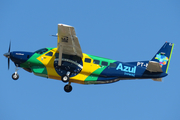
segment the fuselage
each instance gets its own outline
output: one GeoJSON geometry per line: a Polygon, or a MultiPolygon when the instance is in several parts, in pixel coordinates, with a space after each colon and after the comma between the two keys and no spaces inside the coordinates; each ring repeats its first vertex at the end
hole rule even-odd
{"type": "MultiPolygon", "coordinates": [[[[70,73],[70,82],[73,82],[83,84],[95,84],[108,83],[115,82],[119,80],[134,79],[138,79],[159,78],[164,77],[168,74],[164,73],[152,73],[146,70],[146,66],[139,66],[138,62],[122,62],[105,58],[95,56],[83,53],[83,57],[81,58],[77,56],[69,55],[63,55],[62,58],[62,65],[58,66],[58,52],[57,48],[44,48],[34,52],[29,52],[15,51],[10,53],[10,57],[13,62],[14,62],[16,66],[24,68],[27,72],[32,72],[36,75],[48,78],[54,79],[61,80],[61,76],[63,76],[68,70],[70,73]]],[[[146,61],[146,64],[148,64],[148,61],[146,61]]]]}

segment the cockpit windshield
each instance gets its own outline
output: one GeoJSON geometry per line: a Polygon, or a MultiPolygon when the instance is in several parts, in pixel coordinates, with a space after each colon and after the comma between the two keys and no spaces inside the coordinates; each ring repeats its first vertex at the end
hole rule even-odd
{"type": "Polygon", "coordinates": [[[40,54],[42,54],[48,51],[48,49],[46,48],[45,48],[35,51],[35,53],[40,54]]]}

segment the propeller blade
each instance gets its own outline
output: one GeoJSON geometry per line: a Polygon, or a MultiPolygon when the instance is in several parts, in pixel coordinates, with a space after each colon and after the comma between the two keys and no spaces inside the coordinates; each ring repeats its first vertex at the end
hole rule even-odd
{"type": "Polygon", "coordinates": [[[9,46],[9,50],[8,51],[9,55],[8,60],[8,71],[10,67],[10,52],[11,46],[11,42],[10,40],[9,46]]]}
{"type": "Polygon", "coordinates": [[[10,58],[8,58],[8,69],[9,71],[10,63],[10,58]]]}
{"type": "Polygon", "coordinates": [[[9,47],[8,53],[10,53],[11,43],[11,42],[10,40],[9,47]]]}

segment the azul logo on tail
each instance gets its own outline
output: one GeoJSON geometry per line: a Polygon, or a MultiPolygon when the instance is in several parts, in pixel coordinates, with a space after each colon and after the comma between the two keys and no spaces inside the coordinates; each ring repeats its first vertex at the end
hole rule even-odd
{"type": "Polygon", "coordinates": [[[167,59],[169,58],[164,55],[160,53],[156,55],[155,59],[159,60],[159,65],[160,63],[161,67],[164,65],[166,65],[169,59],[167,59]]]}
{"type": "Polygon", "coordinates": [[[119,64],[116,69],[116,70],[120,70],[124,72],[124,75],[135,76],[136,70],[136,66],[132,67],[128,66],[123,66],[122,62],[121,64],[120,62],[119,64]]]}

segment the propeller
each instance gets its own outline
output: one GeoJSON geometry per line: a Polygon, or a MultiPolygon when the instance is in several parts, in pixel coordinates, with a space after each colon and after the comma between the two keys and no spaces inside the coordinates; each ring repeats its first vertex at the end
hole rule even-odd
{"type": "Polygon", "coordinates": [[[11,42],[10,40],[8,53],[5,53],[4,56],[8,58],[8,69],[9,71],[10,63],[10,52],[11,46],[11,42]]]}
{"type": "Polygon", "coordinates": [[[8,60],[8,69],[9,71],[10,63],[10,52],[11,46],[11,42],[10,40],[9,46],[9,50],[8,51],[9,55],[8,60]]]}

